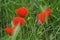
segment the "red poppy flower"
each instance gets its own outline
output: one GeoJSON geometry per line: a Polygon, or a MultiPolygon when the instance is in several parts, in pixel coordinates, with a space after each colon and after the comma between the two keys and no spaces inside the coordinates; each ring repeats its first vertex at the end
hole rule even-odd
{"type": "Polygon", "coordinates": [[[19,15],[17,16],[24,17],[28,15],[28,8],[18,8],[20,9],[16,9],[16,13],[19,15]]]}
{"type": "Polygon", "coordinates": [[[51,9],[49,8],[47,9],[43,12],[39,14],[38,15],[38,25],[40,23],[44,23],[46,19],[46,17],[50,18],[51,14],[51,9]]]}
{"type": "Polygon", "coordinates": [[[51,9],[49,8],[45,10],[45,13],[48,17],[49,19],[51,15],[51,9]]]}
{"type": "Polygon", "coordinates": [[[5,28],[5,31],[11,36],[12,36],[14,31],[15,27],[11,28],[5,28]]]}
{"type": "Polygon", "coordinates": [[[13,23],[14,25],[18,25],[18,23],[21,27],[22,26],[26,23],[25,22],[24,18],[20,17],[17,17],[13,19],[13,23]]]}
{"type": "Polygon", "coordinates": [[[38,15],[38,24],[45,22],[46,16],[43,12],[39,14],[38,15]]]}

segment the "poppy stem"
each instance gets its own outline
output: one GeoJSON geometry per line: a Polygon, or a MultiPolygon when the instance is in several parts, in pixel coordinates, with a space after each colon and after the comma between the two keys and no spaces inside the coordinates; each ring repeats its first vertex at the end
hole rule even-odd
{"type": "Polygon", "coordinates": [[[40,5],[40,7],[41,11],[44,11],[43,7],[40,5]]]}
{"type": "Polygon", "coordinates": [[[12,36],[12,39],[10,40],[16,40],[16,38],[20,30],[20,26],[18,25],[15,30],[12,36]]]}
{"type": "Polygon", "coordinates": [[[48,17],[46,15],[46,24],[48,24],[48,17]]]}

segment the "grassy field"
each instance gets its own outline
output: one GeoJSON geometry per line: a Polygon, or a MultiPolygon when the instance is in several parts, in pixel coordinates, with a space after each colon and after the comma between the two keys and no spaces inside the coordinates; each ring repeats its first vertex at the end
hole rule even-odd
{"type": "Polygon", "coordinates": [[[1,0],[0,3],[1,10],[0,11],[0,40],[60,40],[60,0],[1,0]],[[18,16],[16,13],[16,9],[21,7],[28,7],[29,9],[29,13],[27,17],[25,17],[26,23],[23,27],[19,27],[21,28],[19,29],[18,25],[15,32],[13,36],[9,36],[4,30],[4,28],[11,27],[11,25],[12,27],[11,22],[13,18],[18,16]],[[38,25],[37,22],[37,14],[38,16],[39,12],[42,12],[42,8],[44,10],[46,8],[51,8],[51,12],[52,10],[51,14],[51,18],[49,19],[48,20],[48,24],[45,23],[45,24],[38,25]]]}

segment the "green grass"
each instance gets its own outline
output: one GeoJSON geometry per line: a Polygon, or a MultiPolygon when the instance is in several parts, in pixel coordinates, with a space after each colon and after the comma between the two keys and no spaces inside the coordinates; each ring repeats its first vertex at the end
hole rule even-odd
{"type": "MultiPolygon", "coordinates": [[[[2,15],[0,16],[0,22],[2,23],[0,25],[1,27],[0,27],[0,40],[13,40],[14,39],[14,40],[60,40],[60,0],[1,0],[1,4],[0,7],[1,7],[1,13],[0,14],[2,15]],[[15,11],[17,8],[20,8],[20,7],[28,7],[29,8],[29,13],[27,17],[25,17],[26,23],[24,27],[20,27],[20,29],[18,33],[16,31],[13,36],[10,36],[4,31],[4,28],[6,28],[6,27],[11,27],[12,25],[11,25],[11,22],[13,18],[18,16],[15,11]],[[51,18],[50,19],[48,19],[48,24],[41,24],[41,25],[39,25],[37,24],[37,15],[39,12],[42,12],[42,10],[44,10],[45,8],[49,8],[50,7],[52,9],[51,18]],[[17,33],[17,35],[15,35],[17,33]],[[17,36],[15,37],[15,36],[17,36]],[[15,38],[15,39],[14,38],[15,38]]],[[[17,28],[18,29],[18,28],[17,28]]],[[[17,30],[16,30],[17,31],[17,30]]]]}

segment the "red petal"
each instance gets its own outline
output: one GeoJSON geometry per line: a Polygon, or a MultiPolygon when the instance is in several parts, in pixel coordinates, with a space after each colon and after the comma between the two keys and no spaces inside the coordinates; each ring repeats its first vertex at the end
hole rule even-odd
{"type": "Polygon", "coordinates": [[[11,36],[13,34],[15,27],[11,28],[5,28],[5,31],[11,36]]]}
{"type": "Polygon", "coordinates": [[[44,13],[40,13],[39,15],[38,13],[38,25],[40,23],[44,23],[46,18],[46,15],[44,13]]]}
{"type": "Polygon", "coordinates": [[[20,26],[22,26],[26,23],[25,22],[24,18],[20,17],[17,17],[13,19],[13,24],[16,25],[20,24],[20,26]]]}
{"type": "Polygon", "coordinates": [[[11,37],[12,33],[12,28],[6,28],[5,30],[11,37]]]}
{"type": "Polygon", "coordinates": [[[28,8],[18,8],[20,9],[16,9],[16,13],[19,15],[17,16],[24,17],[28,15],[28,8]]]}
{"type": "Polygon", "coordinates": [[[51,14],[51,9],[49,8],[45,10],[45,14],[50,18],[51,14]]]}

